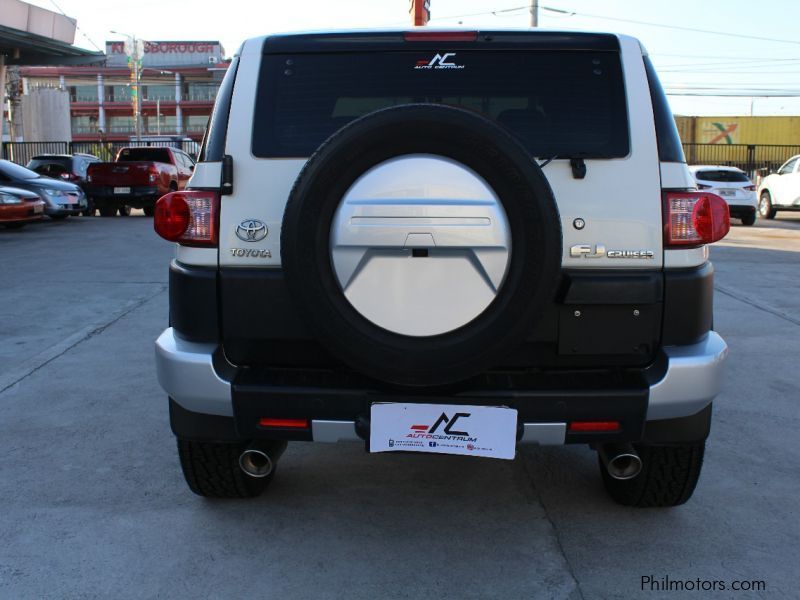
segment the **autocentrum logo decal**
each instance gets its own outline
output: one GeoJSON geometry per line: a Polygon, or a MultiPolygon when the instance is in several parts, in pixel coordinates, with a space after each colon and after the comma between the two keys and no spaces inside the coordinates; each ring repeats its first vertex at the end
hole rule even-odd
{"type": "MultiPolygon", "coordinates": [[[[430,440],[457,441],[462,441],[475,442],[478,438],[470,437],[469,431],[461,431],[453,429],[456,423],[460,419],[466,419],[470,417],[472,413],[464,413],[458,412],[450,419],[444,411],[432,426],[418,424],[410,426],[411,432],[406,435],[407,438],[418,438],[430,440]],[[437,430],[444,424],[443,434],[436,434],[437,430]]],[[[430,445],[435,448],[435,442],[430,445]]]]}
{"type": "Polygon", "coordinates": [[[426,69],[464,69],[466,65],[460,65],[448,59],[457,55],[453,52],[447,52],[449,53],[437,54],[430,60],[418,60],[414,68],[415,70],[426,69]]]}

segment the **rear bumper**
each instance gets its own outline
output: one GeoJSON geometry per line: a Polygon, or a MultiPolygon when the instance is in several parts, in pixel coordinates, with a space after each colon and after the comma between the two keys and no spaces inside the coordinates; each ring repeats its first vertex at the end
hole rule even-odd
{"type": "Polygon", "coordinates": [[[738,205],[730,204],[729,207],[730,217],[736,218],[751,217],[755,215],[756,211],[756,205],[738,205]]]}
{"type": "Polygon", "coordinates": [[[233,431],[238,438],[265,437],[327,441],[363,438],[368,427],[369,406],[374,401],[393,401],[432,403],[506,405],[518,408],[520,420],[520,441],[538,443],[583,443],[597,441],[634,441],[643,439],[647,422],[677,420],[696,415],[707,409],[721,388],[723,364],[727,355],[727,345],[717,333],[711,332],[700,342],[690,345],[665,347],[659,361],[651,369],[626,373],[595,372],[578,376],[573,372],[539,374],[521,379],[509,387],[507,374],[497,375],[467,388],[423,392],[381,389],[376,383],[328,372],[309,373],[304,371],[251,373],[238,371],[225,362],[216,344],[190,342],[179,337],[171,327],[156,340],[156,363],[159,382],[178,410],[219,423],[222,431],[233,431]],[[567,433],[567,424],[574,420],[619,420],[623,431],[604,435],[567,433]],[[309,430],[289,433],[259,428],[257,424],[260,416],[309,419],[309,430]]]}
{"type": "Polygon", "coordinates": [[[114,186],[94,186],[89,189],[88,194],[98,205],[114,203],[116,205],[139,202],[155,202],[162,194],[156,186],[130,186],[130,192],[125,194],[114,194],[114,186]]]}

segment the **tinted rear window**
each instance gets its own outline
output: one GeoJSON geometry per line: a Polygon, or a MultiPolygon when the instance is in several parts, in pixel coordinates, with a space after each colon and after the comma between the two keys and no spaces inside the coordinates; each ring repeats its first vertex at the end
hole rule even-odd
{"type": "Polygon", "coordinates": [[[749,178],[745,174],[734,171],[722,170],[700,170],[695,173],[696,179],[715,182],[750,182],[749,178]]]}
{"type": "Polygon", "coordinates": [[[169,151],[162,148],[148,148],[135,148],[123,149],[120,153],[118,161],[141,161],[154,162],[171,163],[169,151]]]}
{"type": "Polygon", "coordinates": [[[65,170],[69,170],[71,167],[71,158],[65,157],[46,157],[40,158],[36,157],[31,159],[26,167],[33,170],[36,170],[40,167],[47,165],[60,165],[65,170]]]}
{"type": "Polygon", "coordinates": [[[609,158],[626,156],[629,151],[627,115],[619,53],[603,51],[535,51],[460,51],[443,59],[456,68],[427,68],[434,57],[426,51],[380,53],[281,54],[264,56],[261,67],[252,146],[254,155],[261,157],[308,157],[334,132],[352,120],[381,108],[411,103],[436,103],[457,106],[484,114],[507,128],[522,142],[534,157],[556,156],[609,158]]]}

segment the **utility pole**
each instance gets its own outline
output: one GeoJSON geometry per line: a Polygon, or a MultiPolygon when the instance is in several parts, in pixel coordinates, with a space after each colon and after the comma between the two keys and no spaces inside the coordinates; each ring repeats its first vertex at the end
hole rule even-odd
{"type": "Polygon", "coordinates": [[[539,4],[538,0],[531,0],[530,11],[530,27],[534,28],[538,27],[538,18],[539,4]]]}
{"type": "Polygon", "coordinates": [[[410,12],[412,16],[412,24],[415,26],[423,26],[427,24],[430,18],[430,0],[410,0],[410,12]]]}

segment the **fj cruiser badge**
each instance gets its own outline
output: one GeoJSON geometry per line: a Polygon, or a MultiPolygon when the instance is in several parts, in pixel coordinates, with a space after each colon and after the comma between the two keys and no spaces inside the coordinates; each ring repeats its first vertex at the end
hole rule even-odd
{"type": "Polygon", "coordinates": [[[245,219],[236,227],[236,236],[241,240],[247,242],[257,242],[262,240],[268,236],[268,228],[262,221],[254,219],[245,219]]]}
{"type": "Polygon", "coordinates": [[[584,244],[573,245],[570,249],[570,256],[573,258],[597,258],[606,257],[612,259],[620,258],[639,259],[654,259],[654,252],[650,250],[606,250],[605,245],[601,244],[592,245],[584,244]]]}

